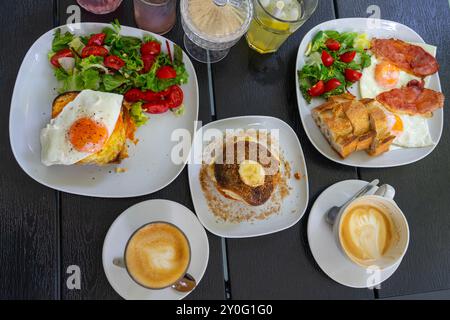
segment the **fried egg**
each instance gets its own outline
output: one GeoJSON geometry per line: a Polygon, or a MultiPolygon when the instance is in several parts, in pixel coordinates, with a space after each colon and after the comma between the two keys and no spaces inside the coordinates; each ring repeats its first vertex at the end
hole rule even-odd
{"type": "MultiPolygon", "coordinates": [[[[359,83],[360,92],[362,98],[368,98],[373,99],[381,93],[396,88],[400,88],[405,86],[412,80],[416,80],[421,81],[421,78],[410,74],[400,69],[393,64],[386,60],[379,59],[374,55],[371,56],[371,65],[362,71],[363,74],[359,83]]],[[[435,57],[436,55],[436,47],[430,45],[413,43],[413,44],[421,47],[435,57]]],[[[427,87],[429,83],[429,76],[425,80],[425,87],[427,87]]]]}
{"type": "Polygon", "coordinates": [[[409,148],[425,147],[433,144],[429,130],[427,119],[421,116],[400,115],[391,112],[383,108],[384,113],[386,114],[387,122],[387,127],[390,133],[396,137],[392,144],[398,147],[409,148]]]}
{"type": "Polygon", "coordinates": [[[41,156],[42,163],[47,166],[56,165],[72,165],[101,150],[113,132],[121,112],[123,97],[124,96],[110,93],[106,93],[89,90],[84,90],[78,94],[78,96],[63,109],[61,113],[48,124],[41,132],[40,138],[42,147],[41,156]]]}

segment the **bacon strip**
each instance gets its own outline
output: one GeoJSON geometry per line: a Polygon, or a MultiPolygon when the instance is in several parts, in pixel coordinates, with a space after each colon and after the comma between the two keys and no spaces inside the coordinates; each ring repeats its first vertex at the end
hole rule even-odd
{"type": "Polygon", "coordinates": [[[376,100],[383,104],[386,108],[395,113],[400,113],[412,115],[420,115],[429,117],[432,116],[432,112],[444,106],[444,95],[439,92],[424,88],[422,83],[415,81],[411,81],[407,86],[399,89],[395,89],[379,94],[376,98],[376,100]]]}
{"type": "Polygon", "coordinates": [[[371,43],[371,49],[376,56],[387,60],[395,65],[399,68],[411,74],[421,77],[425,77],[436,73],[439,69],[439,65],[436,59],[422,48],[418,46],[410,44],[400,40],[394,39],[378,39],[374,38],[371,43]]]}

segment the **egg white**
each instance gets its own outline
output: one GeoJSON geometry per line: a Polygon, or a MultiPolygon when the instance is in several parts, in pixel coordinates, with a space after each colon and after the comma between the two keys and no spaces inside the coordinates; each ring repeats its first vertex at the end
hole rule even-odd
{"type": "Polygon", "coordinates": [[[428,119],[421,116],[398,115],[403,123],[403,131],[393,142],[393,144],[402,147],[409,148],[413,148],[430,146],[434,144],[431,137],[428,125],[428,119]]]}
{"type": "Polygon", "coordinates": [[[84,90],[78,94],[78,96],[64,108],[60,114],[47,125],[41,132],[41,159],[43,164],[47,166],[56,165],[72,165],[91,155],[93,153],[80,152],[74,149],[68,137],[68,133],[71,127],[78,119],[86,117],[103,124],[108,129],[108,139],[113,132],[120,114],[122,106],[123,96],[116,94],[100,92],[89,90],[84,90]]]}

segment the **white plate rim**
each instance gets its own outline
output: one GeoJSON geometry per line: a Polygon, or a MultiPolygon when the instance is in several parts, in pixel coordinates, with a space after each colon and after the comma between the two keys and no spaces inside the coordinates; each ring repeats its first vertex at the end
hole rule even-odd
{"type": "MultiPolygon", "coordinates": [[[[304,99],[300,91],[297,71],[301,69],[300,64],[300,57],[305,54],[300,49],[304,41],[324,26],[334,21],[349,24],[356,21],[370,21],[370,18],[340,18],[342,19],[337,19],[326,21],[317,25],[310,30],[304,37],[298,48],[298,52],[296,57],[295,76],[297,98],[297,102],[301,121],[305,132],[313,146],[325,157],[330,160],[337,163],[348,166],[364,168],[386,168],[397,167],[411,164],[420,161],[432,153],[436,148],[439,143],[442,136],[444,124],[444,114],[442,114],[438,139],[430,148],[427,152],[413,160],[391,164],[366,164],[362,163],[358,164],[352,163],[348,163],[345,159],[333,158],[330,156],[315,143],[311,136],[311,132],[306,129],[305,120],[301,112],[302,104],[304,99]]],[[[408,30],[420,39],[421,43],[426,43],[418,33],[411,28],[403,24],[394,21],[382,19],[376,19],[383,23],[399,25],[408,30]]],[[[436,73],[438,87],[438,91],[442,93],[442,89],[440,81],[439,72],[436,73]]],[[[445,112],[443,108],[441,112],[445,112]]]]}
{"type": "MultiPolygon", "coordinates": [[[[80,23],[61,25],[46,32],[36,40],[27,52],[23,59],[17,75],[10,104],[9,127],[10,145],[15,159],[20,167],[30,178],[47,187],[59,191],[76,195],[98,198],[130,198],[143,196],[151,194],[161,190],[170,185],[183,171],[190,157],[187,157],[175,176],[164,185],[140,192],[127,193],[125,189],[121,195],[110,195],[106,193],[97,192],[95,195],[88,192],[74,192],[68,187],[56,186],[49,183],[33,174],[24,164],[19,156],[13,141],[14,139],[12,134],[14,125],[13,106],[17,104],[17,97],[20,93],[18,88],[20,81],[24,75],[24,62],[28,60],[32,54],[35,47],[39,42],[49,34],[53,34],[58,29],[67,29],[71,30],[85,26],[88,27],[98,27],[100,31],[102,28],[110,26],[110,24],[93,22],[84,22],[80,23]]],[[[189,64],[193,72],[189,76],[191,81],[195,82],[196,98],[195,119],[197,119],[192,129],[194,133],[198,130],[199,102],[199,90],[197,74],[192,62],[183,49],[183,57],[185,64],[189,64]]],[[[160,35],[136,28],[122,25],[122,31],[131,30],[143,32],[147,33],[159,39],[167,40],[171,45],[176,44],[173,41],[160,35]]],[[[190,146],[192,149],[192,142],[190,146]]]]}
{"type": "MultiPolygon", "coordinates": [[[[182,208],[188,212],[192,215],[192,219],[199,223],[203,230],[206,241],[206,246],[207,250],[206,255],[206,260],[201,272],[201,276],[197,280],[197,287],[193,290],[189,292],[182,294],[179,298],[180,301],[195,291],[202,280],[206,272],[209,263],[210,249],[209,244],[209,240],[205,230],[197,217],[194,212],[185,206],[177,202],[171,200],[161,199],[152,199],[141,202],[135,204],[126,209],[118,216],[116,218],[109,228],[104,240],[102,248],[102,264],[104,273],[109,283],[116,293],[120,295],[122,298],[127,299],[124,297],[118,291],[114,282],[112,282],[106,270],[105,263],[106,263],[105,250],[106,243],[111,235],[113,227],[117,224],[120,217],[128,212],[132,211],[134,207],[142,205],[147,205],[152,203],[163,202],[182,208]]],[[[131,277],[129,281],[133,281],[131,277]]]]}
{"type": "MultiPolygon", "coordinates": [[[[307,170],[306,158],[304,156],[303,150],[298,136],[291,126],[284,121],[278,118],[270,116],[250,115],[239,116],[217,120],[207,124],[198,130],[195,134],[194,141],[195,141],[200,129],[206,129],[210,126],[216,125],[225,122],[240,120],[255,119],[268,119],[278,121],[284,124],[291,132],[295,137],[304,160],[304,167],[305,171],[302,178],[305,179],[306,197],[306,201],[305,206],[301,213],[295,222],[291,223],[287,226],[276,229],[267,232],[244,235],[239,236],[235,235],[230,235],[226,233],[222,233],[210,227],[209,224],[204,221],[202,215],[197,213],[197,217],[206,230],[213,234],[223,238],[232,239],[243,239],[260,237],[280,232],[288,229],[294,226],[302,219],[305,214],[309,204],[309,176],[307,170]]],[[[192,195],[193,185],[195,182],[191,180],[195,178],[188,172],[190,190],[192,195]]],[[[192,196],[194,208],[199,208],[198,200],[196,197],[192,196]]],[[[191,163],[188,166],[189,171],[193,170],[191,163]]],[[[208,209],[208,214],[213,214],[209,211],[208,209]]],[[[204,196],[202,192],[201,196],[204,196]]]]}

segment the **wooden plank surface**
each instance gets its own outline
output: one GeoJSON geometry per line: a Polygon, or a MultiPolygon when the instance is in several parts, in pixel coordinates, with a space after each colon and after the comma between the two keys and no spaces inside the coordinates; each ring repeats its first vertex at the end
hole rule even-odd
{"type": "MultiPolygon", "coordinates": [[[[188,181],[187,169],[185,169],[179,177],[169,186],[161,191],[149,196],[131,199],[95,199],[63,194],[62,199],[62,244],[63,270],[72,265],[79,265],[82,273],[82,290],[69,290],[64,286],[65,280],[65,273],[62,280],[64,299],[116,299],[120,298],[108,283],[104,274],[101,260],[103,241],[108,229],[117,216],[127,208],[137,203],[150,199],[166,199],[178,202],[193,210],[188,181]]],[[[210,257],[207,271],[198,288],[187,299],[224,299],[224,288],[221,243],[219,238],[209,234],[210,250],[210,257]]],[[[135,26],[133,11],[133,2],[129,0],[124,2],[116,12],[103,16],[94,15],[82,10],[82,22],[102,22],[109,23],[117,17],[122,25],[135,26]]],[[[207,124],[211,119],[209,101],[207,70],[205,65],[194,63],[198,78],[200,94],[200,120],[207,124]]],[[[68,17],[67,8],[76,2],[71,0],[59,0],[59,19],[61,24],[65,24],[68,17]]],[[[181,45],[183,32],[179,18],[173,30],[165,36],[181,45]]]]}
{"type": "MultiPolygon", "coordinates": [[[[361,171],[361,178],[369,181],[377,177],[384,183],[388,183],[397,188],[396,200],[405,213],[409,222],[411,237],[409,249],[399,269],[389,280],[382,284],[379,297],[387,297],[420,293],[450,288],[450,252],[449,248],[450,240],[450,198],[448,194],[450,187],[450,129],[448,125],[450,114],[446,109],[443,135],[439,144],[432,154],[417,163],[399,168],[372,170],[365,169],[361,171]]],[[[447,97],[447,108],[450,91],[449,81],[450,75],[450,37],[448,33],[450,29],[450,15],[449,2],[445,0],[427,1],[413,0],[338,0],[337,4],[339,17],[367,17],[367,8],[371,5],[378,5],[381,10],[381,18],[395,21],[409,26],[421,35],[427,43],[438,46],[438,60],[440,64],[440,78],[444,93],[447,97]]]]}
{"type": "Polygon", "coordinates": [[[52,27],[52,19],[53,7],[51,0],[43,1],[26,0],[18,2],[12,1],[1,1],[0,6],[0,12],[2,12],[0,41],[2,45],[0,49],[0,101],[1,105],[0,126],[0,261],[2,268],[2,273],[0,277],[0,299],[53,299],[59,296],[59,255],[57,234],[58,216],[57,211],[56,192],[36,183],[23,172],[15,160],[10,147],[9,136],[9,112],[12,94],[17,74],[23,58],[29,48],[38,37],[52,27]]]}
{"type": "MultiPolygon", "coordinates": [[[[310,188],[310,203],[307,213],[311,207],[313,202],[322,191],[330,185],[338,181],[357,178],[355,169],[338,165],[324,158],[310,143],[301,125],[296,99],[295,82],[295,64],[298,47],[303,37],[311,28],[320,23],[334,18],[333,1],[319,1],[319,6],[312,18],[293,35],[288,40],[277,53],[263,56],[251,50],[244,39],[239,42],[225,59],[213,66],[216,111],[218,119],[244,115],[265,115],[277,117],[285,121],[294,128],[300,139],[307,162],[310,188]]],[[[374,297],[373,291],[348,289],[336,283],[325,275],[314,261],[309,248],[306,230],[308,214],[304,214],[301,223],[289,229],[273,235],[249,239],[227,240],[232,299],[309,299],[318,298],[322,299],[333,298],[344,299],[348,298],[369,299],[374,297]]]]}

